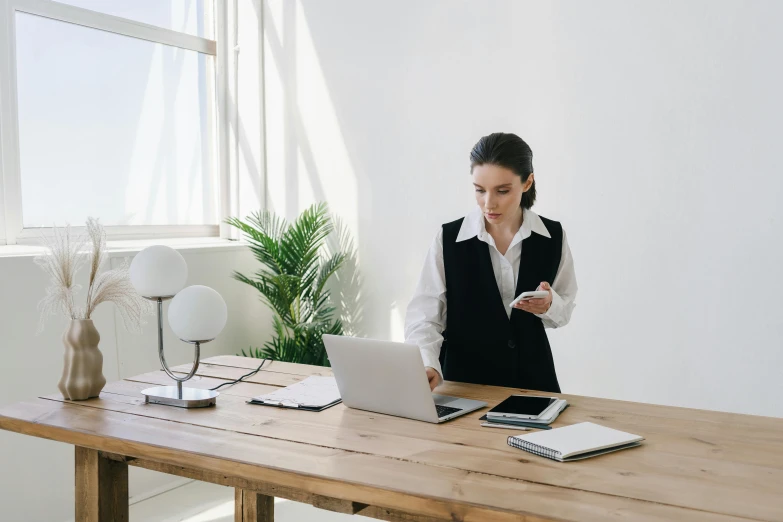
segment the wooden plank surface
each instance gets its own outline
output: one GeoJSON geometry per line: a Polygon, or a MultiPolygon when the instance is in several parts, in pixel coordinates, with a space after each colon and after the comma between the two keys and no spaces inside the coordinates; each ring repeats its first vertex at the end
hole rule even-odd
{"type": "MultiPolygon", "coordinates": [[[[646,446],[656,443],[659,435],[667,444],[666,451],[685,456],[702,456],[716,460],[732,461],[772,466],[778,469],[783,468],[783,454],[778,450],[783,428],[783,419],[742,415],[576,396],[562,395],[573,405],[556,421],[555,426],[587,421],[602,423],[628,431],[636,431],[646,436],[651,435],[655,439],[647,441],[646,446]]],[[[529,393],[523,390],[452,383],[447,383],[438,389],[439,392],[487,401],[491,405],[499,402],[512,393],[529,393]]],[[[384,423],[383,431],[399,428],[401,433],[410,433],[411,426],[418,429],[417,434],[436,434],[441,441],[444,434],[442,427],[413,421],[404,424],[388,416],[379,416],[372,424],[384,423]]],[[[487,430],[473,420],[484,412],[479,412],[449,422],[446,426],[460,428],[445,430],[446,435],[460,435],[466,429],[475,434],[486,434],[487,430]]],[[[247,397],[274,389],[270,387],[254,388],[243,383],[225,389],[227,393],[247,397]]],[[[263,371],[252,378],[254,382],[275,385],[276,376],[271,378],[263,371]]],[[[155,378],[156,372],[138,377],[147,382],[169,382],[155,378]]],[[[505,437],[495,437],[505,449],[505,437]]],[[[208,381],[212,386],[222,381],[213,379],[208,381]]],[[[206,368],[206,374],[216,374],[211,368],[206,368]]],[[[231,379],[239,376],[229,371],[231,379]]],[[[458,438],[451,442],[467,442],[458,438]]],[[[230,355],[212,359],[232,358],[230,355]]]]}
{"type": "Polygon", "coordinates": [[[118,454],[213,472],[254,482],[273,484],[333,498],[349,500],[389,510],[403,510],[433,518],[467,522],[493,520],[498,521],[588,520],[603,521],[609,519],[652,521],[672,520],[697,521],[713,520],[722,521],[742,519],[618,497],[560,488],[449,468],[440,468],[331,448],[282,441],[239,433],[162,420],[102,410],[82,405],[40,399],[0,409],[0,428],[118,454]]]}
{"type": "MultiPolygon", "coordinates": [[[[139,392],[148,385],[171,383],[163,372],[153,372],[108,385],[99,399],[61,405],[59,395],[32,404],[46,413],[34,418],[17,409],[0,411],[0,427],[72,443],[89,435],[100,450],[159,460],[106,447],[121,441],[133,441],[136,453],[168,450],[166,464],[186,466],[193,451],[202,457],[198,469],[216,471],[222,458],[248,466],[232,478],[258,480],[261,475],[267,483],[335,500],[335,510],[364,508],[371,517],[402,508],[436,519],[479,520],[489,515],[498,520],[603,520],[615,518],[634,520],[728,520],[732,519],[783,520],[783,504],[778,500],[783,487],[783,420],[701,411],[564,395],[572,405],[558,420],[557,426],[588,420],[646,436],[644,447],[577,463],[560,464],[510,448],[505,442],[510,430],[490,430],[479,427],[479,411],[440,426],[349,409],[342,405],[317,413],[247,405],[246,398],[293,383],[309,375],[330,375],[330,369],[273,362],[246,382],[222,389],[216,408],[189,410],[145,404],[139,392]],[[173,431],[207,433],[212,445],[189,445],[170,436],[173,431]],[[251,449],[248,454],[224,447],[236,438],[251,449]],[[169,432],[154,444],[148,438],[150,426],[169,432]],[[316,450],[317,458],[309,469],[303,462],[316,450]],[[299,458],[280,464],[280,459],[293,453],[299,458]]],[[[209,388],[255,369],[261,361],[231,356],[206,359],[189,386],[209,388]]],[[[437,391],[496,403],[518,390],[447,383],[437,391]]]]}
{"type": "MultiPolygon", "coordinates": [[[[290,410],[247,405],[244,397],[226,395],[219,400],[217,411],[198,420],[186,410],[166,408],[152,416],[179,422],[189,421],[199,425],[274,438],[348,450],[437,466],[450,466],[466,470],[535,482],[699,509],[703,509],[705,498],[714,509],[725,509],[727,513],[744,516],[748,511],[734,499],[740,493],[744,502],[760,503],[755,510],[766,517],[768,496],[783,489],[783,470],[757,466],[738,466],[734,463],[712,462],[711,452],[697,458],[667,453],[646,455],[639,449],[580,463],[563,464],[525,454],[506,445],[507,431],[481,429],[476,419],[481,413],[465,416],[474,418],[462,429],[449,429],[451,424],[435,425],[348,409],[341,405],[317,414],[290,410]],[[688,461],[697,468],[687,469],[688,461]],[[593,466],[600,461],[603,466],[593,466]]],[[[107,386],[105,395],[93,403],[93,407],[147,416],[150,406],[144,405],[139,393],[146,384],[124,382],[107,386]]],[[[686,441],[692,451],[701,450],[704,444],[686,441]]],[[[772,515],[780,506],[772,506],[772,515]]]]}
{"type": "Polygon", "coordinates": [[[254,483],[235,477],[189,468],[140,459],[133,459],[129,464],[142,468],[192,479],[259,493],[273,498],[277,497],[308,504],[323,509],[349,514],[356,514],[368,507],[366,504],[326,497],[297,489],[277,486],[266,483],[254,483]]]}
{"type": "MultiPolygon", "coordinates": [[[[391,434],[463,446],[458,457],[453,447],[446,449],[407,444],[416,461],[439,465],[461,458],[462,468],[561,486],[623,495],[628,497],[744,516],[750,514],[761,519],[783,519],[783,503],[770,502],[783,488],[783,419],[777,419],[564,395],[573,406],[562,415],[556,426],[589,421],[644,435],[647,439],[644,448],[580,463],[568,469],[558,463],[531,456],[528,466],[519,467],[506,453],[515,451],[506,445],[507,432],[493,433],[489,444],[486,430],[475,419],[481,412],[453,420],[444,436],[443,427],[349,410],[357,414],[347,418],[340,405],[330,414],[319,416],[316,423],[337,426],[343,434],[347,428],[377,432],[376,437],[359,434],[361,449],[398,458],[412,458],[408,455],[384,453],[378,445],[397,448],[399,441],[389,439],[391,434]],[[503,452],[504,456],[492,458],[482,451],[491,448],[503,452]],[[425,458],[427,452],[439,452],[434,462],[425,458]],[[463,448],[476,448],[480,453],[468,454],[463,448]]],[[[221,356],[207,360],[203,374],[234,379],[256,367],[259,361],[240,357],[221,356]]],[[[451,383],[438,390],[449,394],[484,400],[493,405],[518,390],[451,383]]],[[[269,373],[294,374],[298,369],[286,363],[273,363],[251,379],[256,383],[277,384],[278,376],[269,373]]],[[[269,414],[268,423],[278,418],[287,425],[294,421],[286,411],[269,414]]],[[[329,370],[317,367],[302,367],[301,377],[313,374],[328,374],[329,370]]],[[[294,432],[317,430],[321,435],[328,426],[294,426],[294,432]]],[[[255,395],[251,387],[239,395],[255,395]]]]}

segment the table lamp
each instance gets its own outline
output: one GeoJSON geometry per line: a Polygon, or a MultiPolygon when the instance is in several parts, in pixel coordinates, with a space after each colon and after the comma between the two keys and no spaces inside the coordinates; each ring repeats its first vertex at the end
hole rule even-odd
{"type": "Polygon", "coordinates": [[[215,339],[224,327],[227,319],[226,304],[218,292],[209,287],[197,285],[182,289],[187,278],[187,265],[181,254],[172,248],[156,244],[145,249],[135,256],[130,267],[130,280],[137,292],[144,297],[157,302],[158,326],[158,351],[161,364],[165,372],[176,382],[176,386],[159,386],[141,390],[148,403],[161,404],[189,408],[205,407],[216,404],[217,391],[183,387],[183,383],[193,377],[198,369],[201,345],[215,339]],[[184,342],[195,345],[195,356],[192,370],[184,377],[175,375],[167,365],[163,345],[163,301],[172,299],[169,309],[169,324],[173,332],[184,342]]]}

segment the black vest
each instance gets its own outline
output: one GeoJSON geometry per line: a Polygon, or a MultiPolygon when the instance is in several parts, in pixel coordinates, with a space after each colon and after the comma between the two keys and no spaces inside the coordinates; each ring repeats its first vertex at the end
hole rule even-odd
{"type": "MultiPolygon", "coordinates": [[[[475,237],[460,242],[456,241],[463,219],[443,225],[443,251],[446,282],[447,318],[440,358],[444,379],[456,381],[553,392],[560,392],[549,342],[541,319],[530,313],[517,309],[512,310],[510,320],[506,314],[507,302],[503,304],[493,271],[488,244],[475,237]]],[[[562,226],[558,223],[541,217],[552,238],[533,233],[523,241],[516,294],[535,289],[543,280],[552,284],[559,267],[562,249],[562,226]]]]}

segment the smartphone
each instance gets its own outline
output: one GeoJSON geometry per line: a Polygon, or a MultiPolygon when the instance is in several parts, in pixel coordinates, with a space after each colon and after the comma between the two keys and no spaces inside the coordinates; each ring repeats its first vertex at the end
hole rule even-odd
{"type": "Polygon", "coordinates": [[[543,290],[541,291],[527,291],[522,293],[512,301],[509,305],[509,307],[513,307],[520,301],[538,298],[545,298],[549,295],[549,291],[543,290]]]}

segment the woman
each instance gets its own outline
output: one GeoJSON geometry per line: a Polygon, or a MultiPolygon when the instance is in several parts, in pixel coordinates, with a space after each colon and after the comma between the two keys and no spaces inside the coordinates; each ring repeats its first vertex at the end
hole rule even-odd
{"type": "Polygon", "coordinates": [[[577,289],[572,257],[564,231],[559,223],[539,216],[530,210],[536,197],[531,148],[515,134],[496,133],[481,138],[471,152],[471,174],[478,206],[465,217],[442,226],[429,250],[417,288],[407,310],[405,332],[406,342],[420,347],[431,389],[435,388],[443,379],[554,392],[560,391],[545,327],[562,327],[569,322],[577,289]],[[508,306],[521,292],[535,289],[548,291],[548,297],[519,302],[513,309],[508,306]]]}

